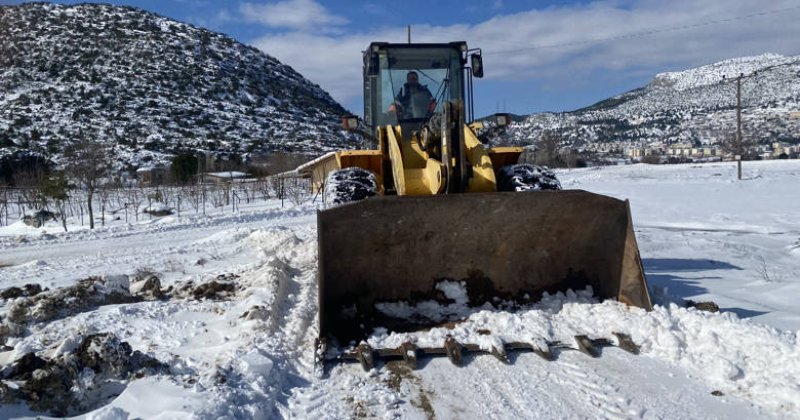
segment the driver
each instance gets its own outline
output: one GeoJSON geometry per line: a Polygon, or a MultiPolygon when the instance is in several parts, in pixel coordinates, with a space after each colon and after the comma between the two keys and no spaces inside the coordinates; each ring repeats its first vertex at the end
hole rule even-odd
{"type": "Polygon", "coordinates": [[[424,118],[430,113],[432,113],[436,106],[436,102],[426,85],[420,85],[417,72],[410,70],[407,74],[407,80],[403,87],[395,98],[395,101],[389,109],[391,111],[397,111],[402,118],[424,118]]]}

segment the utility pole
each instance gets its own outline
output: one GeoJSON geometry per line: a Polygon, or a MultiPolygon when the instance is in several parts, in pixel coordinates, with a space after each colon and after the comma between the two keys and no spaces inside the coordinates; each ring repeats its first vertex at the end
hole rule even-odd
{"type": "Polygon", "coordinates": [[[742,180],[742,163],[741,163],[743,152],[742,142],[741,119],[741,84],[743,76],[745,76],[741,72],[737,80],[737,139],[737,145],[736,147],[738,155],[737,164],[737,176],[738,180],[742,180]]]}
{"type": "MultiPolygon", "coordinates": [[[[736,94],[737,130],[733,148],[734,158],[737,162],[737,179],[742,180],[742,158],[744,153],[741,124],[741,85],[744,75],[742,72],[736,79],[736,94]]],[[[723,75],[723,81],[727,78],[723,75]]]]}
{"type": "Polygon", "coordinates": [[[411,44],[411,25],[408,25],[407,28],[408,44],[411,44]]]}

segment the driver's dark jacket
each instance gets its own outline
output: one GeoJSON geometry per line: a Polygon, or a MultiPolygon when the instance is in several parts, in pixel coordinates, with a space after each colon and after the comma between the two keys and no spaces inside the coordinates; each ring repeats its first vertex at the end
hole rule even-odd
{"type": "Polygon", "coordinates": [[[405,112],[411,112],[412,106],[412,100],[415,96],[420,95],[424,96],[427,101],[424,112],[427,112],[427,105],[433,100],[433,96],[426,85],[418,84],[416,89],[409,88],[409,84],[405,83],[403,87],[395,98],[395,101],[403,107],[405,112]]]}

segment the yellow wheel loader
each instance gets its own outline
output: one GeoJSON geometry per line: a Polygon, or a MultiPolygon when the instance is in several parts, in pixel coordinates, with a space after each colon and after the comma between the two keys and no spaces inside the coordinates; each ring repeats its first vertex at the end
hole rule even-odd
{"type": "MultiPolygon", "coordinates": [[[[370,348],[363,340],[379,327],[398,332],[432,328],[442,321],[404,317],[380,311],[381,304],[403,302],[410,304],[448,300],[438,285],[445,280],[464,285],[471,307],[499,301],[523,303],[536,301],[544,293],[591,288],[596,296],[648,309],[652,308],[633,230],[628,202],[580,190],[562,191],[551,170],[519,163],[522,147],[486,147],[475,133],[482,123],[473,121],[472,80],[484,74],[480,50],[469,50],[465,41],[437,44],[406,44],[372,43],[364,53],[364,120],[347,116],[343,126],[352,129],[358,126],[377,144],[377,149],[333,152],[297,169],[313,178],[313,185],[338,204],[318,212],[319,266],[319,318],[318,363],[331,359],[359,361],[365,369],[371,369],[376,358],[400,358],[412,363],[417,355],[441,354],[460,364],[462,350],[481,351],[477,346],[463,345],[450,338],[433,348],[418,348],[410,342],[393,349],[370,348]]],[[[620,333],[615,341],[577,335],[575,348],[596,356],[596,345],[612,343],[631,350],[636,349],[628,337],[620,333]]],[[[507,348],[530,348],[542,355],[549,355],[549,349],[534,348],[528,343],[504,343],[507,348]]],[[[509,124],[507,115],[498,115],[491,125],[509,124]]]]}

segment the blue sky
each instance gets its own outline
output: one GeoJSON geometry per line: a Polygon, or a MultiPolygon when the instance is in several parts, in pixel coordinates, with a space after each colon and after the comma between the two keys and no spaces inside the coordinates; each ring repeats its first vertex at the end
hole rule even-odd
{"type": "MultiPolygon", "coordinates": [[[[412,40],[427,42],[463,40],[483,49],[487,77],[476,82],[476,114],[481,115],[502,111],[526,114],[531,112],[573,110],[648,83],[659,72],[680,70],[734,57],[769,53],[800,55],[800,0],[671,0],[527,1],[491,0],[468,1],[446,0],[367,1],[285,0],[270,1],[130,0],[110,3],[130,5],[227,34],[278,58],[330,92],[342,105],[361,114],[361,51],[372,41],[405,42],[406,25],[412,25],[412,40]]],[[[21,2],[0,0],[0,4],[15,4],[21,2]]],[[[79,2],[58,1],[67,4],[79,2]]]]}

